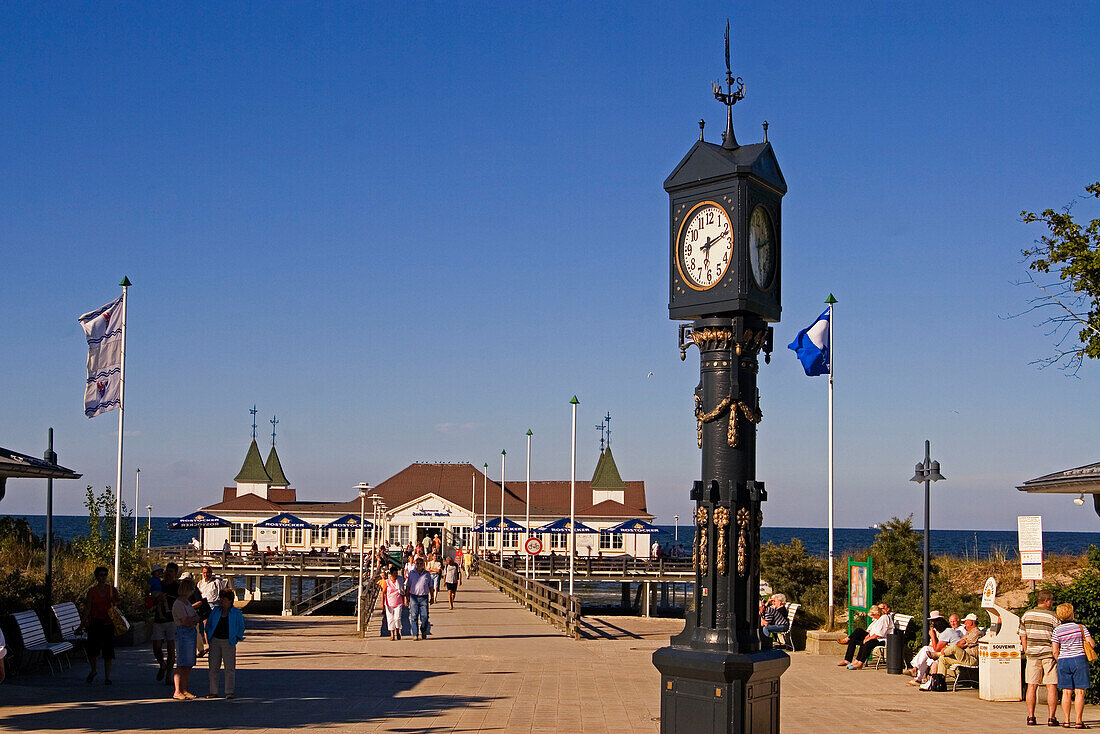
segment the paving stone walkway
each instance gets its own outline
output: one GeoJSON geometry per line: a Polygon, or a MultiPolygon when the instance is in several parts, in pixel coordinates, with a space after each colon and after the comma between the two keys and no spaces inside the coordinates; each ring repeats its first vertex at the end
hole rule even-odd
{"type": "MultiPolygon", "coordinates": [[[[675,620],[617,619],[624,636],[611,640],[572,641],[476,578],[461,587],[455,612],[441,602],[432,608],[433,635],[424,641],[381,638],[377,616],[366,640],[355,637],[353,620],[346,617],[248,618],[250,630],[239,648],[236,699],[174,702],[169,687],[157,683],[149,646],[120,650],[113,685],[85,684],[86,664],[76,659],[72,669],[52,677],[46,672],[17,678],[0,685],[0,732],[241,732],[253,734],[311,729],[323,732],[470,732],[655,733],[659,725],[659,677],[649,658],[683,623],[675,620]]],[[[922,694],[880,671],[849,672],[836,668],[833,659],[796,653],[783,680],[783,732],[819,733],[917,729],[928,732],[1024,730],[1024,704],[980,702],[975,692],[922,694]]],[[[194,670],[192,692],[207,694],[205,660],[194,670]]],[[[1100,709],[1086,708],[1086,720],[1100,726],[1100,709]]]]}

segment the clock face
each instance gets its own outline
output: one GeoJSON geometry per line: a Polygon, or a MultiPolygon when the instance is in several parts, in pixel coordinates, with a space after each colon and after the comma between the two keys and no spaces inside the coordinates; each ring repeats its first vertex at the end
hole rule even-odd
{"type": "Polygon", "coordinates": [[[688,286],[696,290],[707,290],[718,284],[726,273],[733,256],[733,237],[731,224],[725,209],[717,203],[707,201],[697,204],[688,214],[683,222],[678,240],[677,265],[688,286]]]}
{"type": "Polygon", "coordinates": [[[774,236],[769,216],[763,206],[757,206],[751,215],[749,230],[749,252],[752,271],[754,278],[761,289],[767,289],[771,284],[774,274],[776,261],[774,236]]]}

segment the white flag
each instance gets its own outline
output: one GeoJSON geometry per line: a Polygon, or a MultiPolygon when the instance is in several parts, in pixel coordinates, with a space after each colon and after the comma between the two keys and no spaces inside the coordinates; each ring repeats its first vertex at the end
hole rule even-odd
{"type": "Polygon", "coordinates": [[[120,408],[123,321],[122,310],[123,296],[119,297],[108,304],[81,316],[78,320],[85,332],[88,345],[87,369],[88,373],[85,394],[85,413],[88,418],[120,408]]]}

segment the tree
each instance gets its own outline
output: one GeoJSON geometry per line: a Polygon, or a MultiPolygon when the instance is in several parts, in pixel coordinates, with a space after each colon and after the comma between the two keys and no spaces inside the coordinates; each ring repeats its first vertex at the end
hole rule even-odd
{"type": "MultiPolygon", "coordinates": [[[[1022,221],[1028,224],[1041,223],[1049,230],[1037,240],[1034,246],[1022,251],[1030,271],[1058,276],[1056,280],[1043,283],[1029,272],[1026,281],[1036,286],[1043,293],[1029,300],[1029,307],[1025,312],[1042,312],[1045,317],[1040,323],[1054,339],[1054,353],[1034,362],[1044,366],[1056,365],[1073,375],[1077,373],[1086,357],[1092,359],[1100,357],[1100,218],[1092,219],[1086,226],[1074,220],[1071,203],[1058,211],[1047,209],[1038,214],[1028,211],[1021,212],[1022,221]]],[[[1086,198],[1100,198],[1100,180],[1086,187],[1086,198]]]]}

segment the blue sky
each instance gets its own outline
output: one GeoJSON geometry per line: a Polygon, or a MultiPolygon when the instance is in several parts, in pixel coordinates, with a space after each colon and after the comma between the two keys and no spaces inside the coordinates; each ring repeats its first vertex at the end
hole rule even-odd
{"type": "MultiPolygon", "coordinates": [[[[774,341],[785,346],[836,295],[837,520],[856,527],[921,510],[921,492],[908,479],[928,437],[949,481],[936,486],[932,523],[943,528],[1013,528],[1016,514],[1044,514],[1047,529],[1094,530],[1100,520],[1066,498],[1027,497],[1012,488],[1026,478],[1099,460],[1094,415],[1099,365],[1087,364],[1077,380],[1028,364],[1051,349],[1033,317],[1003,318],[1027,305],[1020,253],[1039,233],[1018,221],[1019,210],[1063,205],[1098,178],[1096,46],[1100,9],[1095,3],[850,5],[697,3],[223,4],[4,5],[0,7],[0,250],[3,256],[0,445],[39,455],[52,425],[61,459],[97,486],[114,483],[115,413],[88,421],[82,414],[85,344],[75,317],[112,299],[123,274],[131,278],[127,379],[126,497],[141,466],[143,498],[160,514],[182,513],[213,500],[237,472],[250,437],[248,409],[256,402],[263,422],[277,412],[282,463],[303,498],[349,497],[356,481],[378,482],[415,460],[488,462],[494,479],[507,448],[509,482],[522,480],[525,430],[534,430],[533,475],[545,479],[569,476],[569,397],[581,398],[578,475],[590,476],[598,451],[598,417],[612,411],[614,451],[624,478],[647,480],[650,509],[664,522],[688,511],[687,490],[699,471],[692,406],[698,356],[681,364],[667,310],[667,198],[660,184],[696,139],[700,117],[716,142],[725,116],[709,87],[723,72],[722,33],[731,17],[734,66],[748,87],[734,119],[741,142],[759,140],[764,119],[790,188],[784,203],[783,316],[774,341]]],[[[814,526],[824,524],[826,386],[807,377],[782,345],[761,373],[760,479],[768,485],[767,524],[814,526]]],[[[41,483],[13,480],[0,510],[42,513],[41,483]]],[[[79,513],[83,481],[61,485],[57,511],[79,513]]],[[[1082,201],[1079,215],[1100,215],[1082,201]]]]}

